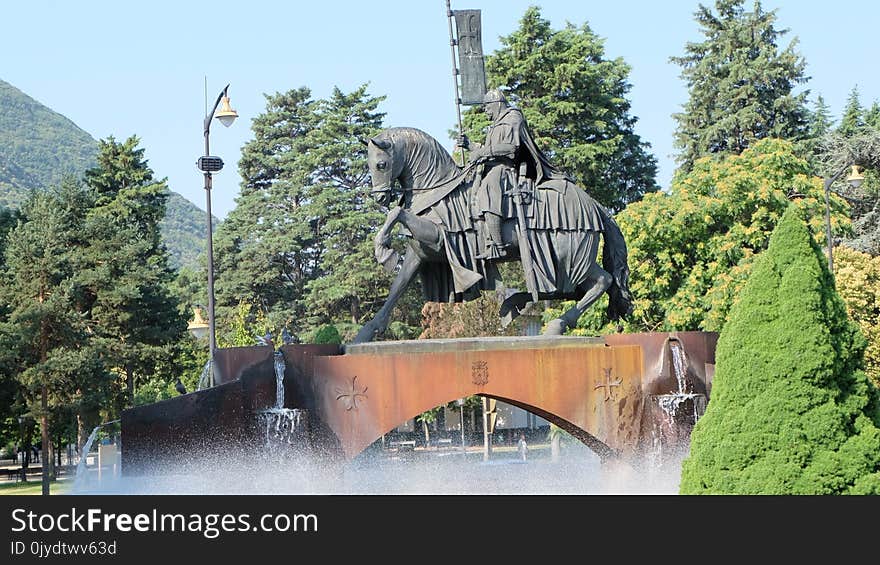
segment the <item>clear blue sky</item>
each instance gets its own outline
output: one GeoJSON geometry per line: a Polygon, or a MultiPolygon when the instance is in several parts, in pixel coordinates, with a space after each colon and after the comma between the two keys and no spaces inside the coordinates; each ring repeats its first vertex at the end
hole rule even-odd
{"type": "MultiPolygon", "coordinates": [[[[310,87],[315,97],[326,97],[336,85],[347,92],[366,82],[372,95],[385,95],[386,125],[419,127],[449,146],[447,132],[456,122],[445,0],[324,1],[168,1],[132,2],[100,0],[85,2],[33,0],[4,2],[2,13],[0,78],[65,116],[96,138],[140,136],[150,165],[158,177],[167,177],[170,188],[204,209],[203,179],[194,163],[204,150],[205,81],[211,104],[225,84],[240,119],[228,130],[215,121],[211,131],[211,153],[222,157],[227,167],[215,177],[212,195],[213,213],[223,219],[233,207],[240,180],[236,171],[241,147],[252,137],[251,120],[265,109],[264,93],[282,92],[302,86],[310,87]]],[[[682,55],[686,42],[703,40],[693,16],[698,0],[597,1],[593,0],[452,0],[452,9],[482,9],[484,53],[498,48],[500,36],[511,34],[528,5],[538,5],[556,30],[569,22],[579,26],[586,22],[605,42],[606,58],[622,57],[630,66],[632,114],[638,117],[636,131],[650,146],[659,163],[658,183],[667,188],[674,169],[672,140],[675,125],[671,117],[688,98],[678,67],[669,63],[669,56],[682,55]]],[[[801,54],[806,58],[811,101],[821,93],[837,119],[853,86],[858,86],[863,106],[880,97],[880,78],[875,67],[880,43],[875,34],[880,17],[880,3],[875,0],[765,0],[764,9],[777,9],[777,28],[789,29],[782,45],[797,37],[801,54]]]]}

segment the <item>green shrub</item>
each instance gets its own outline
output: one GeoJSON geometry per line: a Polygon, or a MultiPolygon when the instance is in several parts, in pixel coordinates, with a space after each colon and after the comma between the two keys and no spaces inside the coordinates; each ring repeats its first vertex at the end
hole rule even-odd
{"type": "Polygon", "coordinates": [[[768,249],[760,255],[718,340],[716,373],[707,410],[693,430],[689,457],[682,463],[681,494],[807,494],[880,493],[880,395],[864,373],[862,356],[866,343],[857,326],[850,321],[819,246],[811,238],[799,208],[794,204],[789,206],[771,236],[768,249]]]}
{"type": "Polygon", "coordinates": [[[319,344],[341,344],[342,340],[339,332],[335,325],[327,324],[320,327],[316,333],[312,343],[319,344]]]}

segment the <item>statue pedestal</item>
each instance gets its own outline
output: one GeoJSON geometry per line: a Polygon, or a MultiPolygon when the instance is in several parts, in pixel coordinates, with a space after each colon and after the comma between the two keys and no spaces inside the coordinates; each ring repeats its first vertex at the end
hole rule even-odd
{"type": "MultiPolygon", "coordinates": [[[[714,367],[714,350],[717,335],[703,332],[674,333],[618,334],[597,338],[575,337],[519,337],[381,342],[344,346],[291,345],[280,347],[284,358],[284,407],[307,413],[310,449],[322,455],[351,459],[402,423],[430,409],[474,394],[493,398],[524,409],[560,426],[604,458],[638,461],[686,448],[690,431],[708,401],[714,367]]],[[[221,351],[216,360],[224,378],[219,386],[125,411],[122,418],[123,471],[130,473],[162,468],[170,460],[259,449],[266,433],[258,426],[259,414],[274,406],[277,386],[271,347],[257,347],[233,353],[221,351]]]]}

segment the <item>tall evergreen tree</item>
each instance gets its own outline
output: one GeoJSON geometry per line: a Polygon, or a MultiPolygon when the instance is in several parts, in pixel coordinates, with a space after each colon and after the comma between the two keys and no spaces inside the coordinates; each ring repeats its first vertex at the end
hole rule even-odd
{"type": "Polygon", "coordinates": [[[673,115],[676,121],[675,144],[678,150],[677,159],[685,171],[689,171],[697,159],[710,154],[740,153],[758,140],[770,137],[799,140],[806,136],[808,111],[805,105],[807,91],[795,94],[795,88],[806,81],[805,62],[795,49],[796,39],[781,50],[777,42],[788,31],[776,29],[776,10],[765,12],[759,1],[755,0],[753,11],[747,12],[743,6],[746,0],[715,0],[716,15],[710,8],[700,4],[694,16],[706,40],[687,44],[684,57],[672,57],[671,61],[682,67],[681,76],[688,86],[689,98],[681,112],[673,115]]]}
{"type": "Polygon", "coordinates": [[[73,267],[71,245],[77,236],[73,227],[79,219],[70,213],[71,209],[59,194],[49,191],[33,191],[22,207],[23,218],[9,234],[5,251],[5,271],[0,283],[0,300],[8,309],[8,315],[0,325],[0,354],[4,359],[2,365],[13,371],[19,383],[30,415],[40,422],[42,440],[43,494],[49,494],[49,482],[51,455],[50,409],[59,397],[66,398],[70,387],[70,371],[87,336],[82,317],[76,312],[71,294],[73,267]]]}
{"type": "Polygon", "coordinates": [[[298,301],[317,264],[315,226],[311,225],[304,209],[309,197],[307,190],[313,171],[301,162],[310,150],[306,135],[317,126],[316,105],[308,88],[300,88],[266,96],[266,110],[252,121],[253,139],[244,145],[238,167],[242,181],[236,205],[216,232],[216,274],[215,285],[218,340],[230,342],[233,323],[243,306],[269,316],[269,323],[274,327],[290,326],[294,331],[305,315],[304,304],[298,301]]]}
{"type": "Polygon", "coordinates": [[[315,276],[306,286],[307,313],[318,323],[346,321],[354,325],[362,323],[364,315],[375,313],[391,282],[389,277],[375,260],[372,237],[385,218],[377,203],[364,187],[369,183],[369,172],[366,162],[366,147],[359,141],[379,132],[384,114],[376,110],[382,98],[369,97],[364,85],[351,93],[345,94],[336,88],[329,99],[318,104],[322,122],[310,134],[310,144],[315,148],[309,155],[311,166],[316,172],[307,209],[321,245],[315,276]]]}
{"type": "MultiPolygon", "coordinates": [[[[633,131],[637,117],[630,115],[630,103],[626,97],[631,87],[627,80],[631,68],[621,58],[609,59],[605,57],[603,40],[585,23],[579,28],[569,23],[562,30],[553,30],[548,21],[542,18],[539,7],[530,7],[520,21],[519,28],[508,36],[500,38],[502,47],[486,57],[487,78],[491,84],[502,89],[513,104],[522,111],[538,144],[554,164],[572,176],[597,200],[615,210],[622,209],[627,203],[639,200],[644,193],[656,191],[656,158],[649,153],[650,146],[633,131]]],[[[475,108],[465,114],[465,128],[469,136],[478,140],[483,136],[480,132],[488,123],[482,112],[475,108]]]]}
{"type": "Polygon", "coordinates": [[[230,331],[241,312],[242,302],[256,320],[262,318],[269,329],[277,333],[284,327],[301,334],[311,325],[342,320],[358,324],[388,287],[389,280],[372,257],[371,233],[384,218],[363,188],[369,182],[362,139],[378,132],[384,115],[376,110],[383,97],[371,97],[365,84],[349,94],[336,89],[327,100],[314,100],[307,87],[267,96],[267,110],[253,121],[254,139],[246,144],[239,164],[243,182],[236,206],[217,231],[218,270],[216,284],[218,318],[230,331]]]}
{"type": "Polygon", "coordinates": [[[866,125],[876,130],[880,131],[880,102],[875,100],[865,114],[865,121],[866,125]]]}
{"type": "Polygon", "coordinates": [[[131,405],[137,380],[154,375],[156,364],[169,353],[168,348],[186,332],[186,316],[181,313],[169,288],[174,276],[168,264],[168,254],[161,240],[159,224],[163,220],[168,192],[165,180],[155,180],[135,135],[119,143],[112,137],[101,141],[97,166],[85,172],[85,181],[93,193],[95,204],[86,219],[85,231],[91,242],[78,278],[95,332],[94,341],[103,349],[109,364],[123,376],[125,385],[122,405],[131,405]]]}
{"type": "Polygon", "coordinates": [[[860,102],[858,87],[854,86],[849,95],[838,127],[836,133],[845,137],[850,137],[860,132],[865,126],[865,111],[860,102]]]}
{"type": "Polygon", "coordinates": [[[797,204],[790,205],[772,235],[768,249],[762,253],[718,341],[716,370],[711,398],[704,416],[698,421],[692,433],[690,454],[683,463],[680,491],[685,494],[880,494],[880,393],[864,374],[862,358],[865,342],[856,325],[849,320],[821,250],[810,235],[797,204]]]}
{"type": "Polygon", "coordinates": [[[823,95],[818,95],[809,119],[809,138],[820,138],[832,131],[834,121],[829,107],[825,101],[823,95]]]}

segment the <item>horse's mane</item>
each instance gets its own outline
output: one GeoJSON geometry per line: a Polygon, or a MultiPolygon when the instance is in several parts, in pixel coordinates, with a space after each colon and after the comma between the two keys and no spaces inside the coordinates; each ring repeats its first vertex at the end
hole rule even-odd
{"type": "Polygon", "coordinates": [[[416,188],[423,188],[437,186],[450,180],[459,174],[461,170],[452,158],[448,151],[433,137],[421,130],[410,127],[393,127],[384,130],[375,137],[382,139],[387,139],[391,142],[395,152],[404,151],[402,155],[409,165],[416,188]]]}

